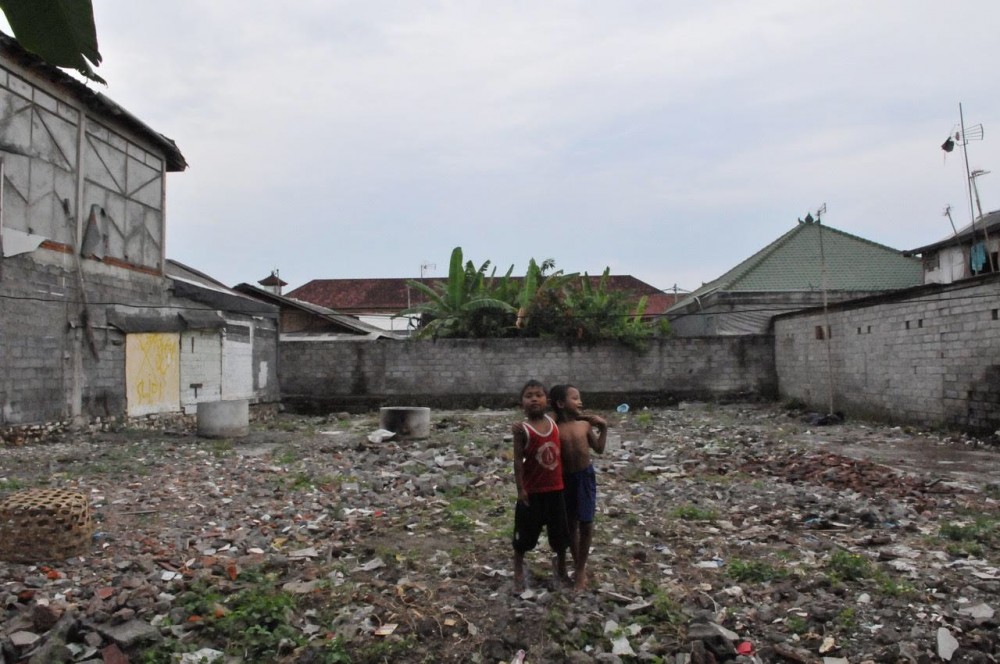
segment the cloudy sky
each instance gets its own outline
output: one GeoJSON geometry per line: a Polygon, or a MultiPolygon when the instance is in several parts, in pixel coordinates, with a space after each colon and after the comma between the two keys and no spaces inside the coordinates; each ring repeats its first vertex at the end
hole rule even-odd
{"type": "Polygon", "coordinates": [[[995,171],[977,179],[983,210],[1000,209],[1000,39],[1000,1],[838,0],[681,1],[677,0],[484,1],[180,0],[153,2],[94,1],[106,94],[178,144],[190,167],[168,177],[168,256],[230,283],[255,282],[277,268],[291,289],[315,278],[415,277],[420,274],[445,275],[451,248],[461,245],[467,258],[523,273],[529,258],[553,258],[564,271],[629,273],[661,289],[692,289],[716,277],[792,227],[798,218],[826,203],[825,224],[898,249],[912,248],[944,238],[951,230],[944,208],[950,203],[957,226],[968,225],[971,213],[961,148],[946,156],[939,146],[958,126],[961,102],[967,128],[983,124],[985,138],[968,144],[969,167],[995,171]]]}

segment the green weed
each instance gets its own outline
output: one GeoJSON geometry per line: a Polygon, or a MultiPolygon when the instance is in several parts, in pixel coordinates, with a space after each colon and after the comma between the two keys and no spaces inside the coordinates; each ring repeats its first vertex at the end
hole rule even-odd
{"type": "Polygon", "coordinates": [[[17,479],[0,479],[0,493],[13,492],[22,490],[27,486],[25,483],[17,479]]]}
{"type": "Polygon", "coordinates": [[[734,559],[727,565],[727,574],[732,578],[740,582],[768,582],[789,577],[788,571],[774,566],[766,562],[758,560],[748,560],[734,559]]]}
{"type": "Polygon", "coordinates": [[[717,520],[718,516],[716,510],[688,503],[683,505],[678,506],[671,511],[671,516],[688,521],[713,522],[717,520]]]}
{"type": "Polygon", "coordinates": [[[234,449],[234,445],[232,441],[227,439],[214,440],[211,446],[211,452],[216,457],[225,457],[232,453],[234,449]]]}
{"type": "Polygon", "coordinates": [[[872,563],[866,556],[851,553],[841,550],[837,550],[831,556],[827,564],[828,574],[833,580],[848,581],[858,580],[872,576],[872,563]]]}
{"type": "Polygon", "coordinates": [[[837,615],[834,620],[838,626],[845,630],[853,630],[857,625],[857,617],[855,609],[852,607],[844,607],[837,615]]]}
{"type": "Polygon", "coordinates": [[[808,630],[808,624],[805,618],[797,615],[791,615],[786,618],[785,623],[789,630],[794,634],[805,634],[808,630]]]}

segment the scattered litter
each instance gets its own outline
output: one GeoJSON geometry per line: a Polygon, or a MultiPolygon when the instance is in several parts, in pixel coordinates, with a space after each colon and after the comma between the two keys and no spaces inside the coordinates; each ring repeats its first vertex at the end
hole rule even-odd
{"type": "Polygon", "coordinates": [[[385,566],[385,562],[379,557],[377,557],[351,570],[352,572],[370,572],[385,566]]]}
{"type": "Polygon", "coordinates": [[[390,635],[395,631],[398,626],[398,623],[386,623],[375,630],[374,634],[378,636],[386,636],[390,635]]]}
{"type": "Polygon", "coordinates": [[[384,429],[378,429],[367,435],[367,440],[372,443],[380,443],[384,441],[392,439],[396,434],[392,431],[384,429]]]}
{"type": "Polygon", "coordinates": [[[709,560],[701,561],[695,564],[696,567],[706,569],[715,569],[720,568],[724,565],[724,561],[720,558],[714,558],[709,560]]]}
{"type": "Polygon", "coordinates": [[[619,413],[628,413],[629,411],[629,405],[626,403],[622,403],[616,407],[616,411],[619,413]]]}

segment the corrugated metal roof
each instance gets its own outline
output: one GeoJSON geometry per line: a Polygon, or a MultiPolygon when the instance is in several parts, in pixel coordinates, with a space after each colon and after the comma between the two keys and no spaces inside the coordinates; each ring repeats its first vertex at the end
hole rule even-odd
{"type": "Polygon", "coordinates": [[[919,260],[907,257],[897,250],[818,223],[800,223],[786,233],[718,278],[702,286],[670,309],[679,309],[714,292],[786,292],[823,290],[868,292],[899,289],[922,283],[922,266],[919,260]]]}
{"type": "Polygon", "coordinates": [[[905,255],[919,255],[951,245],[969,243],[974,236],[989,234],[993,236],[1000,232],[1000,209],[984,215],[974,223],[969,224],[948,236],[934,243],[910,250],[904,251],[905,255]]]}
{"type": "Polygon", "coordinates": [[[371,338],[403,339],[404,337],[391,331],[382,329],[359,320],[351,316],[339,313],[328,308],[287,296],[279,295],[246,283],[240,283],[233,288],[237,291],[279,307],[285,306],[304,311],[329,321],[356,335],[366,335],[371,338]]]}

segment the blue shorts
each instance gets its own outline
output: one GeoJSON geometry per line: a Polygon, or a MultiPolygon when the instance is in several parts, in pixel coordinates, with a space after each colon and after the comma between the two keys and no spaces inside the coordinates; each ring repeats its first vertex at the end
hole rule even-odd
{"type": "Polygon", "coordinates": [[[596,483],[596,473],[593,464],[582,470],[564,475],[565,498],[567,514],[570,519],[585,523],[590,523],[595,519],[597,490],[596,483]]]}

